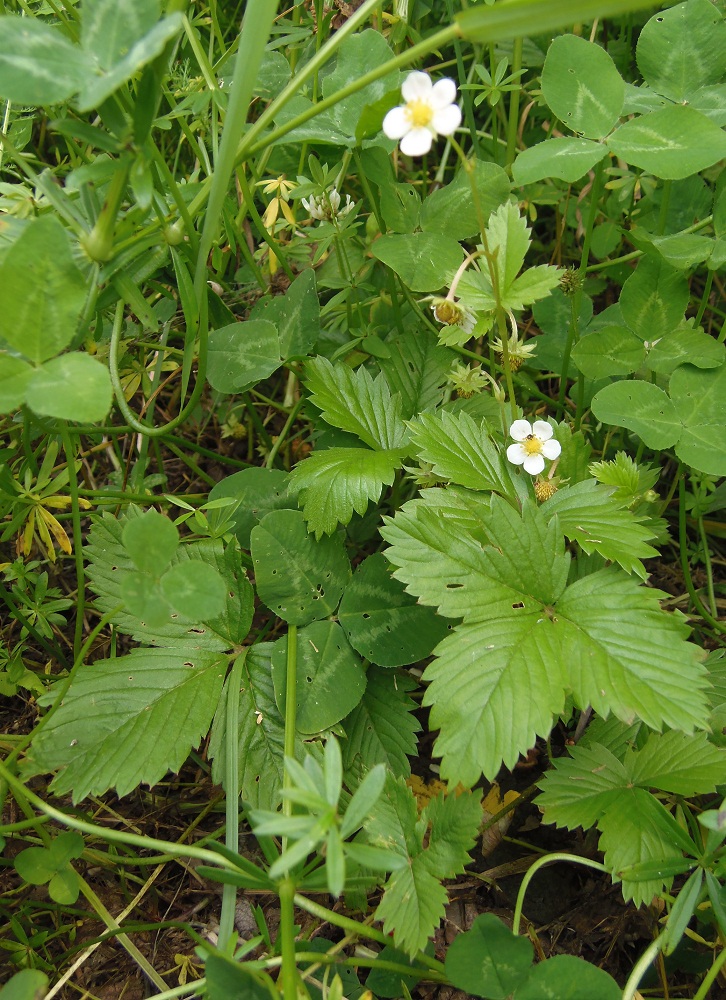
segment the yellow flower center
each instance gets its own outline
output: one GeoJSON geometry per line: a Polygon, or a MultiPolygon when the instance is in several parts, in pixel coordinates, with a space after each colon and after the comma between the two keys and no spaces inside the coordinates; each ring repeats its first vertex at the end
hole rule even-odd
{"type": "Polygon", "coordinates": [[[434,112],[430,105],[426,102],[418,99],[407,102],[405,112],[414,127],[425,127],[429,125],[433,117],[434,112]]]}
{"type": "Polygon", "coordinates": [[[528,455],[539,454],[542,450],[543,443],[540,438],[533,434],[529,434],[522,443],[523,448],[528,455]]]}

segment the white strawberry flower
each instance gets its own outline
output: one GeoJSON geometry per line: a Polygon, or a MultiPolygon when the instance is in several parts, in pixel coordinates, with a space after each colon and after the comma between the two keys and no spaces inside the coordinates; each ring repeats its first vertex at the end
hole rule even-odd
{"type": "Polygon", "coordinates": [[[420,156],[429,152],[434,138],[440,135],[452,135],[461,122],[461,112],[456,103],[456,84],[451,78],[443,78],[433,84],[427,73],[415,71],[409,74],[402,86],[402,97],[406,103],[389,111],[384,118],[382,128],[388,138],[400,141],[401,152],[410,156],[420,156]]]}
{"type": "Polygon", "coordinates": [[[511,445],[507,449],[507,457],[510,462],[516,465],[522,465],[525,471],[533,476],[541,473],[545,466],[545,458],[549,460],[557,459],[561,452],[561,446],[559,442],[553,439],[553,429],[546,421],[538,420],[531,424],[528,420],[521,419],[514,421],[509,430],[510,435],[516,443],[511,445]]]}

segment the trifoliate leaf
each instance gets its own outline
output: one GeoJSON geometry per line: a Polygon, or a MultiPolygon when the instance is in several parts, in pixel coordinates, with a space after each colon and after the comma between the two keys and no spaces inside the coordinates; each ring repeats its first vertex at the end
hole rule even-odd
{"type": "Polygon", "coordinates": [[[324,357],[317,357],[306,365],[307,386],[310,391],[312,403],[320,409],[325,420],[331,425],[354,434],[373,449],[392,450],[404,446],[406,438],[406,429],[401,416],[401,398],[397,395],[392,396],[384,374],[379,374],[374,380],[364,367],[354,371],[344,364],[333,365],[324,357]]]}
{"type": "Polygon", "coordinates": [[[334,532],[340,524],[347,525],[355,512],[364,514],[370,501],[378,502],[384,485],[391,486],[394,481],[396,469],[400,467],[407,449],[388,451],[373,451],[361,448],[331,448],[314,454],[298,465],[291,475],[290,482],[292,490],[300,490],[300,500],[309,530],[319,539],[322,535],[334,532]]]}
{"type": "Polygon", "coordinates": [[[660,476],[660,470],[638,465],[626,452],[618,452],[613,460],[591,463],[589,471],[603,485],[615,487],[613,498],[629,505],[654,486],[660,476]]]}
{"type": "Polygon", "coordinates": [[[459,874],[470,860],[468,852],[474,844],[481,821],[480,794],[465,792],[458,796],[437,796],[423,812],[419,820],[413,793],[401,780],[389,777],[385,788],[365,824],[367,839],[374,845],[399,854],[407,859],[408,864],[392,873],[386,884],[383,897],[376,912],[376,918],[382,920],[386,933],[393,933],[395,945],[411,956],[423,948],[444,915],[447,895],[439,880],[459,874]]]}
{"type": "Polygon", "coordinates": [[[473,490],[493,490],[505,496],[516,497],[516,492],[506,465],[488,430],[486,421],[476,421],[463,411],[455,415],[441,410],[436,414],[421,413],[416,422],[411,425],[412,441],[418,451],[420,460],[431,465],[437,476],[473,490]]]}
{"type": "Polygon", "coordinates": [[[394,775],[407,777],[411,772],[408,757],[415,754],[417,745],[415,735],[422,727],[413,713],[416,704],[407,694],[417,686],[406,674],[399,675],[371,665],[368,670],[366,690],[359,704],[342,723],[348,739],[343,744],[344,765],[347,772],[361,764],[368,770],[378,763],[383,763],[394,775]]]}
{"type": "Polygon", "coordinates": [[[540,782],[541,792],[537,799],[538,806],[545,811],[545,822],[552,822],[572,830],[580,826],[587,829],[595,825],[628,782],[628,773],[624,765],[606,748],[598,744],[587,746],[579,745],[570,749],[570,756],[553,760],[553,767],[540,782]]]}
{"type": "Polygon", "coordinates": [[[545,516],[558,516],[560,528],[567,538],[578,543],[586,553],[597,552],[607,560],[619,563],[626,572],[634,572],[643,580],[648,575],[640,559],[659,555],[657,551],[645,541],[653,536],[653,532],[643,523],[647,518],[637,517],[626,508],[625,504],[614,499],[612,490],[600,485],[592,479],[560,490],[543,505],[545,516]]]}
{"type": "MultiPolygon", "coordinates": [[[[598,826],[601,832],[600,847],[605,853],[605,863],[614,876],[631,865],[680,858],[682,849],[690,850],[684,830],[682,844],[672,836],[674,820],[657,798],[648,791],[649,786],[685,794],[710,791],[724,779],[725,753],[707,745],[704,733],[692,738],[681,733],[668,732],[664,734],[652,734],[642,751],[628,750],[622,764],[602,745],[578,746],[571,750],[571,757],[559,759],[541,782],[542,792],[537,801],[544,812],[546,821],[570,828],[598,826]],[[705,754],[707,759],[689,783],[691,763],[705,754]],[[693,752],[688,746],[695,741],[693,752]]],[[[626,899],[632,899],[638,904],[648,901],[672,881],[665,872],[645,881],[623,880],[623,892],[626,899]]]]}
{"type": "Polygon", "coordinates": [[[688,630],[682,617],[659,610],[660,592],[642,587],[616,567],[601,569],[566,584],[569,563],[556,517],[547,523],[546,507],[538,509],[526,500],[521,513],[494,494],[488,507],[479,505],[476,529],[453,533],[442,512],[421,501],[409,502],[381,532],[391,547],[384,553],[397,568],[394,574],[421,603],[435,605],[444,616],[465,618],[463,623],[435,651],[439,658],[428,667],[423,679],[431,681],[424,703],[432,706],[432,726],[441,729],[435,751],[443,756],[441,774],[450,781],[473,785],[482,771],[492,779],[503,761],[509,765],[551,726],[551,714],[562,710],[567,692],[580,709],[590,705],[601,715],[612,713],[628,724],[639,718],[655,729],[665,725],[688,732],[707,723],[706,673],[699,664],[700,650],[686,641],[688,630]]]}

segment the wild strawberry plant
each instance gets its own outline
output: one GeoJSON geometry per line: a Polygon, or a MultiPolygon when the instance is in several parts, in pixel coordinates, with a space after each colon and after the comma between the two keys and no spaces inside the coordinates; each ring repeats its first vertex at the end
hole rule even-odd
{"type": "MultiPolygon", "coordinates": [[[[340,16],[317,2],[282,12],[272,0],[251,0],[241,13],[179,2],[85,0],[65,6],[6,3],[0,13],[0,96],[4,100],[0,195],[0,411],[6,414],[0,480],[8,619],[0,692],[37,694],[37,723],[7,743],[0,789],[26,816],[3,827],[5,837],[33,842],[12,858],[16,875],[67,907],[82,895],[162,996],[408,996],[421,979],[487,998],[633,998],[649,966],[690,934],[714,949],[693,996],[704,999],[724,963],[724,705],[720,571],[726,465],[726,326],[719,296],[726,235],[725,24],[717,4],[691,0],[654,12],[637,0],[583,0],[573,10],[545,0],[388,10],[371,0],[340,16]],[[172,987],[119,926],[76,866],[86,844],[141,849],[203,863],[197,873],[223,884],[217,940],[197,938],[204,979],[172,987]],[[446,881],[468,870],[480,831],[500,819],[482,811],[482,789],[538,745],[549,751],[544,775],[530,787],[546,824],[592,830],[602,858],[550,852],[528,869],[510,928],[487,912],[436,957],[429,944],[446,911],[446,881]],[[662,923],[624,981],[567,954],[532,964],[533,946],[520,929],[528,884],[543,865],[562,859],[607,873],[636,906],[661,901],[662,923]],[[225,828],[187,845],[91,823],[81,804],[113,790],[121,797],[179,771],[192,753],[225,792],[225,828]],[[279,896],[280,928],[240,943],[234,922],[239,889],[279,896]],[[430,731],[442,788],[423,802],[414,792],[423,729],[430,731]],[[685,600],[652,585],[651,567],[675,557],[685,600]],[[300,913],[345,932],[343,944],[298,935],[300,913]],[[320,893],[373,912],[369,921],[317,901],[320,893]],[[63,568],[67,599],[29,558],[63,568]],[[360,939],[383,949],[348,955],[344,946],[360,939]],[[260,850],[240,850],[240,829],[253,831],[260,850]],[[61,614],[75,604],[72,636],[61,614]]],[[[26,933],[11,951],[18,997],[45,989],[52,966],[26,933]]]]}

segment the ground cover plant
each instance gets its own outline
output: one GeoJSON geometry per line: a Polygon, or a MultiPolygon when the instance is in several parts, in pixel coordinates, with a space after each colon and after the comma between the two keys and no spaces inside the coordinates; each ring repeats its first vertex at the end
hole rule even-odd
{"type": "Polygon", "coordinates": [[[726,252],[726,27],[721,3],[697,0],[657,7],[635,0],[533,0],[298,3],[134,0],[0,2],[0,346],[1,798],[0,942],[3,1000],[49,997],[466,997],[571,1000],[720,996],[726,959],[726,659],[723,655],[726,480],[726,320],[722,275],[726,252]]]}

